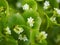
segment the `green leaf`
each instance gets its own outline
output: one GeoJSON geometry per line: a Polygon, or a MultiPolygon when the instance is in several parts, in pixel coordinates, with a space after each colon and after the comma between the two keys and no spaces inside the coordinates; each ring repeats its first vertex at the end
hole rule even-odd
{"type": "Polygon", "coordinates": [[[16,25],[25,25],[25,22],[23,17],[19,14],[12,14],[12,15],[8,17],[8,24],[11,28],[12,27],[16,25]]]}
{"type": "Polygon", "coordinates": [[[0,0],[0,8],[2,6],[6,7],[6,4],[4,0],[0,0]]]}
{"type": "Polygon", "coordinates": [[[58,8],[59,6],[58,2],[55,0],[49,0],[52,7],[53,8],[58,8]]]}
{"type": "Polygon", "coordinates": [[[11,38],[5,38],[7,39],[3,38],[0,42],[0,45],[18,45],[17,41],[10,37],[11,38]]]}
{"type": "Polygon", "coordinates": [[[30,16],[31,17],[33,18],[35,22],[34,21],[34,26],[31,28],[39,30],[41,22],[41,18],[40,18],[38,13],[32,10],[24,12],[22,16],[23,16],[27,24],[27,20],[30,16]]]}
{"type": "Polygon", "coordinates": [[[59,32],[60,28],[59,30],[60,26],[60,25],[50,21],[50,19],[48,23],[49,23],[49,26],[47,30],[48,35],[47,42],[48,40],[48,45],[53,45],[54,44],[55,45],[57,43],[55,42],[56,40],[55,41],[57,34],[59,34],[60,30],[59,32]]]}
{"type": "Polygon", "coordinates": [[[60,17],[57,17],[56,20],[59,25],[60,23],[60,17]]]}

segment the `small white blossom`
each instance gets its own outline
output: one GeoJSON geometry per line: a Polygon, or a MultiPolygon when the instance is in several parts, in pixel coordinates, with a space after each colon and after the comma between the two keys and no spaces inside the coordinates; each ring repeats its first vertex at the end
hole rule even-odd
{"type": "Polygon", "coordinates": [[[4,33],[8,34],[11,34],[11,32],[8,26],[5,30],[6,32],[4,33]]]}
{"type": "Polygon", "coordinates": [[[38,36],[37,34],[37,40],[39,40],[41,42],[47,38],[47,33],[45,31],[41,31],[39,34],[38,36]]]}
{"type": "Polygon", "coordinates": [[[32,27],[34,23],[34,19],[32,17],[28,17],[30,18],[26,18],[29,20],[27,21],[30,26],[31,27],[32,27]]]}
{"type": "Polygon", "coordinates": [[[22,6],[20,2],[17,2],[16,4],[17,8],[20,8],[22,6]]]}
{"type": "Polygon", "coordinates": [[[27,39],[26,35],[24,35],[23,40],[24,41],[28,41],[28,37],[27,39]]]}
{"type": "Polygon", "coordinates": [[[56,21],[56,17],[51,17],[50,20],[54,22],[56,21]]]}
{"type": "Polygon", "coordinates": [[[20,28],[18,25],[14,28],[14,31],[18,34],[22,33],[24,30],[21,26],[20,28]]]}
{"type": "Polygon", "coordinates": [[[20,34],[18,38],[18,39],[23,40],[23,38],[21,34],[20,34]]]}
{"type": "Polygon", "coordinates": [[[50,7],[49,1],[45,1],[44,4],[44,8],[43,6],[44,9],[48,9],[49,5],[50,7]]]}
{"type": "Polygon", "coordinates": [[[48,38],[47,37],[47,35],[45,31],[41,31],[43,32],[40,32],[40,36],[43,36],[44,39],[48,38]]]}
{"type": "Polygon", "coordinates": [[[29,6],[30,5],[26,4],[23,6],[23,10],[29,10],[29,6]]]}
{"type": "Polygon", "coordinates": [[[60,0],[55,0],[59,3],[60,3],[60,0]]]}
{"type": "Polygon", "coordinates": [[[60,9],[56,8],[53,9],[57,12],[58,15],[60,15],[60,9]]]}

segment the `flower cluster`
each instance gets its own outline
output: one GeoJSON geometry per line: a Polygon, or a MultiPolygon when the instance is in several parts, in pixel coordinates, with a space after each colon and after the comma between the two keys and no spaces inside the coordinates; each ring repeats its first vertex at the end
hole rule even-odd
{"type": "Polygon", "coordinates": [[[21,33],[25,30],[21,27],[20,28],[18,24],[16,27],[15,25],[14,31],[18,34],[19,34],[18,40],[19,39],[24,41],[28,41],[27,37],[26,36],[25,34],[24,37],[21,33]]]}
{"type": "Polygon", "coordinates": [[[19,40],[28,41],[28,39],[25,34],[23,37],[22,35],[19,35],[19,39],[18,37],[19,40]]]}

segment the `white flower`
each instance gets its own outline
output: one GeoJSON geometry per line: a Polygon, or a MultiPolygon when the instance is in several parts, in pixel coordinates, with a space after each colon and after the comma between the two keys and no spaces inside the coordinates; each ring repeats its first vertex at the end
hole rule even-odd
{"type": "Polygon", "coordinates": [[[43,39],[46,39],[47,37],[47,35],[45,31],[41,31],[43,32],[40,32],[40,37],[41,35],[43,39]]]}
{"type": "Polygon", "coordinates": [[[29,6],[30,5],[26,4],[23,6],[23,10],[29,10],[29,6]]]}
{"type": "Polygon", "coordinates": [[[57,12],[60,16],[60,10],[59,10],[57,12]]]}
{"type": "Polygon", "coordinates": [[[41,42],[47,38],[47,33],[45,31],[41,31],[39,34],[38,36],[37,34],[37,41],[38,39],[40,43],[41,42]]]}
{"type": "Polygon", "coordinates": [[[57,12],[58,15],[60,15],[60,9],[56,8],[53,9],[57,12]]]}
{"type": "Polygon", "coordinates": [[[59,3],[60,3],[60,0],[55,0],[59,3]]]}
{"type": "Polygon", "coordinates": [[[24,30],[21,26],[20,28],[18,25],[14,28],[14,31],[18,34],[22,33],[24,30]]]}
{"type": "Polygon", "coordinates": [[[23,42],[28,41],[28,39],[25,34],[23,37],[20,33],[18,40],[19,39],[25,41],[23,42]]]}
{"type": "Polygon", "coordinates": [[[21,34],[20,34],[18,38],[18,39],[23,40],[23,38],[21,34]]]}
{"type": "Polygon", "coordinates": [[[30,18],[26,18],[29,20],[27,21],[30,26],[31,27],[32,27],[34,23],[34,19],[32,17],[28,17],[30,18]]]}
{"type": "Polygon", "coordinates": [[[56,17],[51,17],[50,20],[54,22],[56,21],[56,17]]]}
{"type": "Polygon", "coordinates": [[[16,4],[17,8],[20,8],[22,6],[20,2],[17,2],[16,4]]]}
{"type": "Polygon", "coordinates": [[[8,34],[11,34],[11,32],[8,26],[5,30],[6,32],[4,33],[8,34]]]}
{"type": "Polygon", "coordinates": [[[24,41],[28,41],[28,37],[27,39],[26,35],[24,35],[23,40],[24,41]]]}
{"type": "Polygon", "coordinates": [[[50,7],[49,1],[45,1],[44,4],[44,8],[43,6],[44,9],[48,9],[49,5],[50,7]]]}

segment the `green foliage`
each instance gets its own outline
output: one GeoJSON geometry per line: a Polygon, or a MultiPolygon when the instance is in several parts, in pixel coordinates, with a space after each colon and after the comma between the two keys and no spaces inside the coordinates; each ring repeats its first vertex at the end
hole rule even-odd
{"type": "Polygon", "coordinates": [[[60,43],[60,8],[59,10],[60,7],[59,6],[60,2],[59,4],[56,0],[0,0],[0,45],[60,45],[59,41],[60,43]]]}

